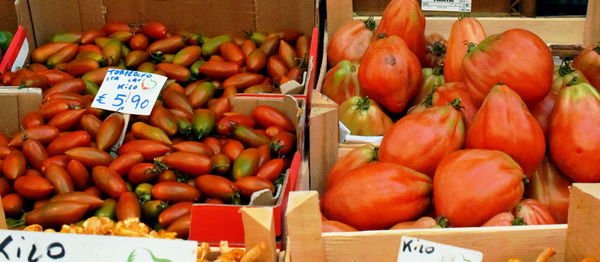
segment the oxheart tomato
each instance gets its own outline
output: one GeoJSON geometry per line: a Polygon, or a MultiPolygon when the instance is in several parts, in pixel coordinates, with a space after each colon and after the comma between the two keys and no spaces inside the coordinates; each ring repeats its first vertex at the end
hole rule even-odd
{"type": "Polygon", "coordinates": [[[572,183],[568,178],[564,177],[552,162],[547,158],[544,159],[538,168],[530,179],[529,193],[528,196],[533,199],[537,200],[548,208],[554,219],[558,223],[567,223],[570,190],[569,189],[572,183]]]}
{"type": "Polygon", "coordinates": [[[468,50],[467,43],[471,43],[478,44],[487,37],[482,25],[476,18],[466,17],[464,18],[460,18],[453,23],[446,48],[446,54],[444,64],[444,76],[447,82],[460,82],[464,81],[464,76],[461,68],[463,59],[468,50]]]}
{"type": "Polygon", "coordinates": [[[496,83],[503,83],[510,87],[518,94],[525,103],[532,105],[542,100],[550,90],[552,81],[552,74],[554,65],[551,53],[547,45],[536,35],[526,30],[520,29],[511,29],[500,34],[489,36],[466,54],[462,62],[462,69],[468,89],[476,105],[481,104],[487,94],[496,83]],[[516,57],[520,62],[515,64],[516,57]]]}
{"type": "Polygon", "coordinates": [[[563,88],[581,83],[588,83],[588,81],[584,75],[580,71],[573,68],[568,61],[564,60],[560,66],[556,66],[554,70],[552,89],[543,100],[530,107],[531,112],[534,116],[542,128],[546,137],[548,136],[548,128],[551,115],[556,99],[563,88]]]}
{"type": "Polygon", "coordinates": [[[425,216],[425,217],[418,218],[420,219],[414,221],[402,222],[395,225],[390,228],[391,230],[404,229],[423,229],[430,228],[439,227],[437,222],[434,218],[425,216]]]}
{"type": "Polygon", "coordinates": [[[421,68],[418,59],[408,48],[402,39],[396,36],[393,36],[376,40],[367,50],[361,61],[360,67],[358,71],[358,76],[359,82],[365,94],[379,103],[385,108],[394,113],[401,112],[417,93],[421,79],[421,68]]]}
{"type": "Polygon", "coordinates": [[[391,119],[375,101],[366,97],[355,96],[348,99],[341,103],[338,110],[339,119],[350,131],[352,135],[369,136],[380,136],[391,127],[393,123],[391,119]]]}
{"type": "Polygon", "coordinates": [[[588,84],[584,83],[565,88],[561,91],[554,108],[551,118],[549,130],[549,146],[552,159],[559,169],[567,176],[576,182],[596,182],[600,181],[600,137],[595,135],[595,130],[600,130],[600,96],[596,90],[588,84]]]}
{"type": "Polygon", "coordinates": [[[524,225],[522,218],[516,219],[514,215],[510,212],[503,212],[494,216],[483,224],[482,227],[501,226],[503,226],[524,225]]]}
{"type": "Polygon", "coordinates": [[[556,223],[549,210],[540,202],[534,199],[525,199],[520,201],[518,205],[513,209],[513,214],[518,218],[522,218],[525,224],[529,225],[533,225],[554,224],[556,223]]]}
{"type": "Polygon", "coordinates": [[[343,60],[347,60],[353,62],[357,62],[361,59],[369,45],[370,45],[373,38],[373,31],[375,28],[375,22],[372,18],[365,21],[353,20],[340,27],[333,35],[329,41],[327,49],[327,57],[329,66],[334,66],[343,60]]]}
{"type": "Polygon", "coordinates": [[[573,62],[573,67],[581,71],[588,79],[591,85],[597,89],[600,89],[600,43],[593,46],[587,48],[578,55],[573,62]]]}
{"type": "Polygon", "coordinates": [[[520,166],[506,154],[500,151],[492,150],[468,149],[455,152],[448,155],[441,161],[436,170],[433,183],[434,203],[436,214],[448,218],[450,226],[457,227],[463,227],[480,226],[498,213],[510,211],[518,204],[524,192],[523,177],[523,172],[520,166]]]}
{"type": "Polygon", "coordinates": [[[377,156],[378,148],[371,144],[366,144],[356,148],[351,151],[346,155],[338,159],[329,172],[327,178],[327,188],[333,186],[336,182],[344,177],[351,171],[363,165],[373,162],[377,160],[377,156]]]}
{"type": "Polygon", "coordinates": [[[321,91],[325,95],[338,104],[340,104],[351,97],[363,95],[359,85],[357,75],[359,66],[358,62],[351,62],[348,60],[342,60],[327,72],[321,91]]]}
{"type": "Polygon", "coordinates": [[[530,113],[527,108],[518,95],[507,86],[503,85],[496,85],[492,89],[484,101],[467,132],[466,147],[471,148],[498,150],[508,154],[522,167],[526,175],[530,177],[532,173],[539,165],[545,153],[545,141],[543,131],[536,120],[530,113]]]}
{"type": "Polygon", "coordinates": [[[414,0],[392,0],[387,6],[384,11],[380,22],[375,32],[374,37],[377,38],[394,35],[402,38],[410,50],[421,60],[423,60],[425,55],[425,37],[424,33],[425,29],[425,18],[422,12],[418,1],[414,0]]]}
{"type": "Polygon", "coordinates": [[[430,205],[430,196],[432,189],[431,179],[427,176],[408,168],[392,163],[377,162],[364,165],[351,171],[328,188],[321,202],[322,211],[327,218],[345,223],[360,230],[368,230],[388,228],[397,223],[413,219],[420,215],[430,205]]]}
{"type": "Polygon", "coordinates": [[[416,112],[421,111],[430,106],[442,106],[450,104],[456,99],[460,99],[460,110],[462,113],[464,118],[465,126],[469,126],[477,113],[478,109],[473,102],[463,82],[449,82],[433,89],[427,99],[421,104],[410,109],[409,112],[416,112]]]}
{"type": "Polygon", "coordinates": [[[396,163],[426,174],[432,178],[439,162],[448,154],[455,151],[460,150],[463,144],[465,135],[465,131],[461,113],[451,105],[433,107],[420,112],[412,113],[400,119],[385,133],[378,153],[380,161],[396,163]]]}
{"type": "Polygon", "coordinates": [[[353,227],[338,221],[332,220],[324,220],[326,221],[322,221],[322,232],[352,232],[357,231],[357,229],[353,227]]]}

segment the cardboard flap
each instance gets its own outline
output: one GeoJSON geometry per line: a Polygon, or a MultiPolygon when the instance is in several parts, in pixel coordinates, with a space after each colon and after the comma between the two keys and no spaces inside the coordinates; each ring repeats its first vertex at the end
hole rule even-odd
{"type": "Polygon", "coordinates": [[[20,125],[21,121],[26,114],[38,109],[41,105],[42,99],[42,94],[41,89],[37,88],[2,87],[0,87],[0,105],[2,105],[2,110],[0,110],[0,119],[4,120],[0,122],[0,131],[8,135],[11,135],[20,130],[20,125]]]}

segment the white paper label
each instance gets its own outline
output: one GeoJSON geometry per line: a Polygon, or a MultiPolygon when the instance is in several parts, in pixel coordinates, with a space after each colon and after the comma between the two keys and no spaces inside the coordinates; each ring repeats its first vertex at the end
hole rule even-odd
{"type": "Polygon", "coordinates": [[[16,57],[11,68],[11,71],[14,72],[23,67],[27,59],[27,58],[29,51],[29,47],[28,40],[24,39],[22,44],[16,57]]]}
{"type": "Polygon", "coordinates": [[[92,104],[92,107],[129,114],[144,115],[150,115],[155,102],[168,77],[149,73],[118,69],[109,69],[99,90],[92,104]]]}
{"type": "Polygon", "coordinates": [[[29,261],[46,262],[50,261],[71,262],[90,261],[94,262],[109,261],[133,261],[195,262],[197,258],[197,242],[193,241],[141,238],[73,234],[32,232],[8,230],[0,230],[0,262],[9,261],[14,262],[29,261]]]}
{"type": "Polygon", "coordinates": [[[397,262],[481,262],[483,257],[482,252],[446,245],[416,238],[403,236],[401,239],[400,249],[397,262]]]}
{"type": "Polygon", "coordinates": [[[425,11],[436,11],[457,12],[471,12],[471,0],[422,0],[421,8],[425,11]]]}

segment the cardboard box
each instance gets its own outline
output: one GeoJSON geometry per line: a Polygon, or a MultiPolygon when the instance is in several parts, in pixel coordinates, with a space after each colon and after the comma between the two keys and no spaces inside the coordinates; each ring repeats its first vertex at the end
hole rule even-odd
{"type": "Polygon", "coordinates": [[[2,87],[0,90],[0,103],[2,110],[0,110],[0,132],[10,136],[19,131],[23,117],[28,113],[36,110],[40,107],[42,100],[42,94],[41,89],[37,88],[2,87]]]}
{"type": "MultiPolygon", "coordinates": [[[[303,146],[304,136],[304,118],[305,111],[303,105],[303,100],[298,100],[290,96],[283,97],[263,97],[258,99],[255,97],[235,97],[232,102],[234,112],[250,115],[253,109],[259,105],[268,105],[278,109],[285,113],[293,122],[297,127],[296,133],[298,138],[297,151],[294,155],[291,166],[287,172],[280,194],[273,205],[269,205],[272,209],[273,215],[275,236],[282,236],[283,215],[287,202],[289,192],[296,190],[297,181],[299,176],[301,163],[304,150],[303,146]]],[[[242,218],[239,210],[245,206],[238,205],[217,205],[197,204],[192,207],[192,225],[190,233],[190,239],[203,242],[216,243],[221,240],[226,240],[232,243],[243,243],[244,239],[242,218]]]]}
{"type": "MultiPolygon", "coordinates": [[[[137,24],[149,21],[159,21],[166,25],[168,29],[174,32],[183,29],[194,31],[209,36],[214,36],[223,34],[242,35],[246,32],[256,31],[267,32],[274,32],[284,29],[295,29],[302,32],[311,39],[309,65],[306,76],[301,86],[310,86],[314,83],[318,41],[318,20],[315,0],[304,1],[300,0],[279,1],[273,0],[201,0],[197,1],[181,0],[132,0],[128,1],[112,0],[16,0],[15,4],[19,23],[26,28],[31,48],[44,44],[52,34],[61,32],[78,31],[101,28],[106,22],[115,21],[120,21],[137,24]]],[[[307,98],[310,94],[310,88],[305,88],[290,94],[297,94],[301,98],[307,98]]]]}
{"type": "Polygon", "coordinates": [[[18,24],[15,6],[14,4],[14,0],[0,0],[0,30],[5,31],[9,31],[13,32],[16,31],[18,24]]]}

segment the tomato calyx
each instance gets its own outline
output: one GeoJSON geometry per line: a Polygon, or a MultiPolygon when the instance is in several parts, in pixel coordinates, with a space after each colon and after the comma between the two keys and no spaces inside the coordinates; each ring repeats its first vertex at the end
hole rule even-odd
{"type": "Polygon", "coordinates": [[[177,181],[180,182],[185,183],[190,179],[189,175],[186,174],[178,171],[174,171],[176,178],[177,181]]]}
{"type": "Polygon", "coordinates": [[[448,228],[450,227],[450,223],[449,219],[443,216],[438,216],[436,219],[438,225],[442,228],[448,228]]]}
{"type": "Polygon", "coordinates": [[[458,21],[459,19],[459,21],[467,17],[470,17],[470,13],[466,12],[459,12],[458,21]]]}
{"type": "Polygon", "coordinates": [[[524,184],[524,185],[528,185],[530,182],[530,181],[524,174],[522,180],[524,184]]]}
{"type": "Polygon", "coordinates": [[[566,86],[571,86],[581,83],[581,79],[580,81],[579,77],[575,76],[576,77],[573,77],[570,81],[566,83],[566,86]]]}
{"type": "Polygon", "coordinates": [[[594,49],[593,47],[593,49],[596,53],[600,54],[600,43],[599,41],[594,49]]]}
{"type": "Polygon", "coordinates": [[[572,65],[573,57],[566,57],[561,59],[561,64],[559,67],[558,71],[560,76],[562,77],[575,71],[572,67],[572,65]]]}
{"type": "Polygon", "coordinates": [[[370,30],[372,31],[375,30],[376,26],[376,23],[373,17],[371,16],[366,20],[364,21],[365,27],[370,30]]]}
{"type": "Polygon", "coordinates": [[[356,110],[358,110],[362,115],[363,111],[368,111],[371,103],[369,98],[366,96],[364,97],[362,97],[356,101],[355,105],[354,105],[356,110]]]}
{"type": "Polygon", "coordinates": [[[381,33],[377,35],[377,39],[382,39],[387,37],[388,36],[384,33],[381,33]]]}
{"type": "Polygon", "coordinates": [[[157,64],[162,63],[165,59],[164,53],[162,51],[158,51],[153,53],[152,53],[148,56],[150,56],[150,60],[153,64],[157,64]]]}
{"type": "Polygon", "coordinates": [[[236,192],[232,195],[231,200],[233,205],[241,205],[241,196],[238,191],[234,191],[236,192]]]}
{"type": "Polygon", "coordinates": [[[477,44],[470,42],[465,41],[465,46],[466,44],[468,49],[467,53],[470,54],[474,52],[477,48],[477,44]]]}
{"type": "Polygon", "coordinates": [[[460,111],[460,110],[464,108],[461,104],[461,102],[462,102],[460,98],[455,98],[454,100],[449,103],[449,105],[453,106],[455,109],[460,111]]]}
{"type": "Polygon", "coordinates": [[[433,97],[439,86],[440,85],[434,85],[431,90],[427,95],[425,99],[421,104],[422,105],[427,108],[429,108],[433,106],[433,97]]]}
{"type": "Polygon", "coordinates": [[[371,162],[379,161],[378,160],[378,155],[379,147],[375,147],[374,146],[373,151],[371,162]]]}
{"type": "Polygon", "coordinates": [[[20,227],[26,226],[26,224],[24,220],[24,216],[23,215],[20,219],[10,218],[11,217],[6,218],[7,227],[10,229],[20,227]]]}
{"type": "Polygon", "coordinates": [[[515,219],[511,221],[511,223],[514,227],[515,226],[527,225],[527,224],[524,219],[523,217],[515,217],[515,219]]]}

